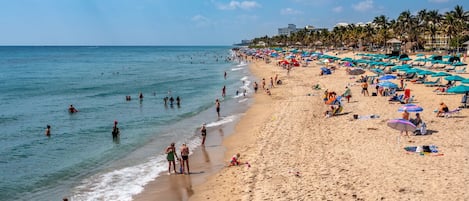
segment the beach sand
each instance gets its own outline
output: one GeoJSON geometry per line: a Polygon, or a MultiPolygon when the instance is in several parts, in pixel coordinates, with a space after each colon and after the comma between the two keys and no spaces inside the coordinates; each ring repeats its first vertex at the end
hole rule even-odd
{"type": "MultiPolygon", "coordinates": [[[[255,102],[237,124],[232,135],[223,138],[223,145],[214,150],[206,149],[213,164],[206,164],[198,168],[208,168],[203,174],[163,176],[145,187],[145,191],[134,200],[318,200],[469,200],[467,191],[469,183],[468,109],[463,109],[460,113],[448,118],[437,118],[433,111],[438,108],[438,104],[443,101],[452,109],[460,105],[461,95],[436,95],[433,87],[428,87],[418,84],[406,83],[417,103],[425,109],[421,114],[431,135],[403,137],[398,131],[390,128],[385,124],[389,119],[400,118],[401,114],[397,110],[401,104],[388,104],[388,97],[360,95],[361,86],[345,72],[343,67],[337,70],[331,75],[319,76],[319,66],[311,63],[309,67],[297,67],[287,76],[285,70],[273,64],[265,64],[262,60],[250,63],[251,72],[259,78],[258,83],[264,78],[269,79],[277,74],[284,83],[271,89],[273,95],[269,96],[261,90],[255,96],[255,102]],[[325,89],[342,94],[348,84],[351,88],[353,96],[350,103],[344,103],[343,115],[325,118],[324,113],[329,107],[324,104],[322,95],[325,89]],[[402,149],[406,146],[431,145],[437,145],[440,152],[438,156],[410,154],[402,149]],[[251,164],[231,167],[224,167],[229,161],[232,154],[241,153],[241,161],[251,164]],[[353,120],[353,113],[362,116],[379,115],[379,118],[353,120]],[[312,90],[314,84],[320,84],[323,90],[312,90]]],[[[195,151],[192,161],[203,161],[203,153],[195,151]]],[[[353,57],[352,53],[338,55],[340,57],[353,57]]],[[[370,95],[374,88],[369,86],[370,95]]]]}
{"type": "MultiPolygon", "coordinates": [[[[437,118],[433,111],[438,108],[438,104],[443,101],[452,109],[460,105],[461,95],[435,95],[434,88],[416,84],[407,83],[418,104],[425,109],[420,113],[432,135],[400,137],[399,131],[389,128],[385,123],[390,119],[402,117],[397,110],[400,104],[389,104],[386,97],[364,96],[360,94],[361,88],[342,68],[327,76],[319,76],[319,66],[313,65],[295,68],[288,77],[283,69],[272,64],[266,64],[260,61],[250,64],[252,72],[259,78],[268,78],[278,73],[284,84],[273,89],[270,97],[263,93],[257,94],[254,104],[236,127],[235,134],[229,137],[224,143],[228,150],[225,155],[225,161],[229,161],[230,157],[237,152],[241,153],[241,161],[249,161],[251,167],[241,166],[224,168],[218,173],[210,177],[208,181],[194,188],[194,193],[189,200],[469,200],[468,190],[469,178],[468,110],[464,109],[458,114],[450,118],[437,118]],[[344,103],[344,115],[325,118],[323,114],[327,107],[322,100],[323,90],[315,91],[310,87],[318,82],[322,88],[342,94],[346,85],[350,84],[353,96],[350,103],[344,103]],[[436,144],[443,155],[437,156],[409,154],[403,150],[404,146],[430,145],[436,144]],[[353,119],[353,113],[362,116],[375,114],[381,117],[374,119],[353,119]]],[[[339,57],[353,57],[352,52],[339,57]]]]}

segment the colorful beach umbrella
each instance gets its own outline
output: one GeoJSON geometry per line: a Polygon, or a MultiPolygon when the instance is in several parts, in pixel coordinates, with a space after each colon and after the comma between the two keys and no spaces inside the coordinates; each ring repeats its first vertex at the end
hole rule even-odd
{"type": "Polygon", "coordinates": [[[414,124],[407,120],[403,119],[392,119],[387,122],[387,125],[392,128],[401,131],[411,131],[411,132],[415,131],[416,127],[414,124]]]}
{"type": "Polygon", "coordinates": [[[406,104],[404,105],[400,107],[399,106],[398,112],[404,112],[402,111],[407,110],[409,112],[422,112],[423,110],[423,108],[415,104],[406,104]]]}
{"type": "Polygon", "coordinates": [[[448,93],[452,93],[463,94],[467,92],[469,92],[469,86],[463,85],[457,85],[459,86],[452,87],[447,90],[448,93]]]}

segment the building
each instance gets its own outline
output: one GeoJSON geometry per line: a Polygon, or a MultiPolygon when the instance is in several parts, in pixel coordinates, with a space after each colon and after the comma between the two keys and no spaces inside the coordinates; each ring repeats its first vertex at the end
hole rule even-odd
{"type": "Polygon", "coordinates": [[[427,42],[424,44],[424,48],[427,49],[431,49],[435,48],[436,50],[443,49],[448,49],[449,47],[449,36],[442,32],[438,32],[434,35],[434,39],[432,39],[432,37],[430,33],[426,32],[424,34],[424,40],[427,42]]]}
{"type": "Polygon", "coordinates": [[[308,25],[306,27],[302,28],[297,28],[295,24],[288,24],[288,26],[283,28],[278,28],[278,35],[284,35],[289,36],[293,33],[295,33],[301,30],[305,29],[309,31],[318,31],[320,32],[328,29],[324,28],[315,28],[314,26],[308,25]]]}
{"type": "Polygon", "coordinates": [[[289,36],[292,34],[290,33],[295,33],[299,30],[297,29],[295,24],[288,24],[288,27],[282,28],[278,28],[278,35],[284,35],[289,36]]]}

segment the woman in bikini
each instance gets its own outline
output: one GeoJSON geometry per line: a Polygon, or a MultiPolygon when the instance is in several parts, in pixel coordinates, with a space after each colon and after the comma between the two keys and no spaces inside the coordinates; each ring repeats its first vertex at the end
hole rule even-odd
{"type": "Polygon", "coordinates": [[[185,166],[187,167],[187,174],[190,174],[189,167],[189,163],[188,159],[189,153],[189,148],[185,145],[187,144],[182,144],[181,149],[180,147],[180,152],[182,160],[182,167],[181,174],[184,174],[185,166]]]}

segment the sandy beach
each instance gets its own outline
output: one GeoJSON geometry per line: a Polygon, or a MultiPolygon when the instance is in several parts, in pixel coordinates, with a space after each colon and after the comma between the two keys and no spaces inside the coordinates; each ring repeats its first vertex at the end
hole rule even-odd
{"type": "MultiPolygon", "coordinates": [[[[272,89],[272,96],[265,95],[262,91],[255,96],[255,103],[237,125],[234,133],[222,143],[228,148],[224,159],[228,162],[232,155],[239,152],[242,160],[250,162],[250,168],[245,165],[234,167],[224,168],[201,185],[194,186],[194,195],[189,200],[445,200],[468,200],[469,168],[468,130],[467,109],[449,118],[437,118],[434,112],[440,102],[445,102],[452,110],[460,105],[461,95],[437,95],[433,91],[436,87],[426,87],[420,84],[407,83],[407,87],[416,98],[416,103],[425,108],[421,115],[431,135],[400,137],[400,132],[385,125],[389,119],[400,118],[401,114],[397,110],[400,104],[391,104],[387,102],[388,97],[360,95],[361,87],[343,68],[337,70],[331,75],[319,76],[319,66],[314,64],[304,68],[294,68],[289,77],[284,70],[277,66],[259,61],[250,64],[252,72],[258,77],[267,79],[277,74],[284,84],[272,89]],[[344,103],[344,115],[325,118],[323,114],[328,108],[322,101],[322,94],[325,88],[342,95],[347,85],[351,86],[353,96],[350,103],[344,103]],[[431,144],[438,146],[440,155],[422,155],[406,152],[403,148],[407,146],[418,146],[431,144]],[[353,113],[362,116],[377,114],[379,118],[353,120],[353,113]],[[320,84],[323,90],[312,90],[313,84],[320,84]]],[[[354,56],[350,53],[338,57],[354,56]]],[[[467,73],[461,75],[468,78],[467,73]]]]}
{"type": "MultiPolygon", "coordinates": [[[[307,67],[295,67],[289,75],[280,67],[260,60],[251,62],[250,67],[253,74],[259,78],[258,83],[264,78],[268,80],[277,74],[284,83],[271,89],[272,95],[268,95],[260,89],[254,96],[255,102],[236,125],[234,129],[234,134],[214,139],[216,146],[195,150],[191,164],[197,169],[209,169],[201,174],[159,177],[156,181],[145,187],[145,191],[134,199],[137,200],[327,200],[469,200],[467,191],[469,182],[468,113],[467,108],[449,118],[438,118],[434,112],[440,102],[445,102],[452,110],[460,105],[461,95],[438,95],[433,91],[436,87],[426,87],[421,84],[406,83],[415,99],[415,103],[425,108],[421,115],[427,126],[430,135],[405,137],[385,124],[388,120],[401,117],[401,113],[397,111],[401,104],[388,103],[389,97],[375,96],[362,96],[360,84],[355,81],[359,76],[348,76],[343,66],[329,75],[319,76],[320,66],[312,63],[307,67]],[[322,95],[325,89],[341,94],[345,91],[345,86],[349,86],[353,92],[350,103],[344,102],[343,115],[326,118],[323,113],[330,107],[324,104],[322,95]],[[437,145],[439,153],[422,155],[404,151],[405,146],[437,145]],[[241,153],[241,162],[248,162],[251,166],[245,165],[225,167],[235,153],[241,153]],[[321,90],[313,90],[312,86],[317,84],[321,85],[321,90]],[[209,156],[211,163],[199,163],[209,156]],[[353,119],[354,113],[364,118],[353,119]],[[366,118],[372,115],[380,118],[366,118]]],[[[341,57],[354,57],[352,53],[337,55],[341,57]]],[[[370,94],[375,91],[374,87],[369,86],[370,94]]],[[[415,113],[411,113],[411,118],[415,117],[415,113]]],[[[460,75],[467,78],[467,74],[460,75]]]]}

